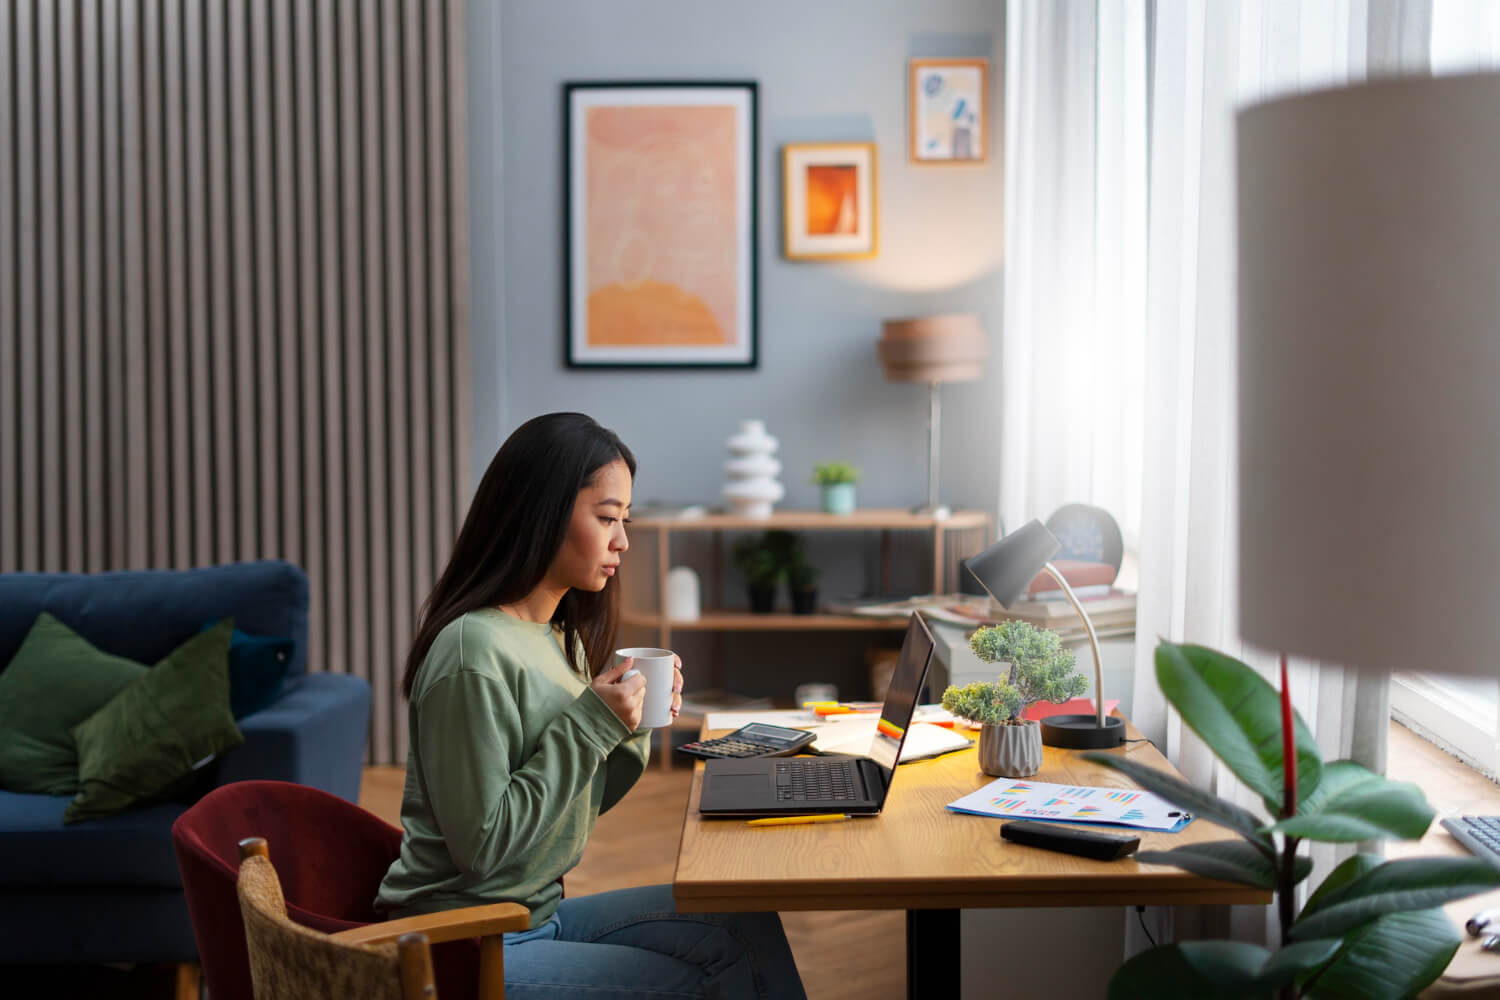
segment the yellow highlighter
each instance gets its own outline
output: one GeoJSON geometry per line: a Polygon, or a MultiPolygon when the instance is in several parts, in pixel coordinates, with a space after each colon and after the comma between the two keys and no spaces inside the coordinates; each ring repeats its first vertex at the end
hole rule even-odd
{"type": "Polygon", "coordinates": [[[850,814],[816,814],[818,815],[774,817],[750,820],[746,824],[751,827],[764,827],[786,825],[836,822],[850,819],[850,814]]]}

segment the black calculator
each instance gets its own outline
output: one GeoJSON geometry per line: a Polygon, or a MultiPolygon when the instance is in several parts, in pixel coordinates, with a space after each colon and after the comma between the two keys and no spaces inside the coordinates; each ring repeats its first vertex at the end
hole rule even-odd
{"type": "Polygon", "coordinates": [[[678,750],[703,759],[764,757],[790,755],[810,745],[816,739],[813,732],[760,723],[751,723],[723,737],[692,742],[678,746],[678,750]]]}

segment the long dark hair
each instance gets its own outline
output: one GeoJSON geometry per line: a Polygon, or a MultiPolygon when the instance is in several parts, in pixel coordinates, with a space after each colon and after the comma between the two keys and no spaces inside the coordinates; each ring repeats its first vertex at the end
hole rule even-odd
{"type": "MultiPolygon", "coordinates": [[[[578,493],[608,464],[622,459],[634,478],[636,461],[619,437],[584,414],[564,412],[536,417],[517,428],[502,445],[484,474],[455,543],[449,562],[419,612],[416,635],[406,661],[402,690],[409,699],[416,674],[441,629],[472,610],[522,600],[540,584],[564,542],[578,493]]],[[[551,619],[562,630],[567,659],[580,674],[589,678],[608,663],[618,618],[618,595],[613,577],[599,593],[569,588],[551,619]],[[576,648],[581,637],[586,663],[578,663],[576,648]]]]}

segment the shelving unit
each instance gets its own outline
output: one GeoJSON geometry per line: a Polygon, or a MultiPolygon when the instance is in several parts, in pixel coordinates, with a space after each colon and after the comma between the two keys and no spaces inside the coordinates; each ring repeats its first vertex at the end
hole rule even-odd
{"type": "MultiPolygon", "coordinates": [[[[723,595],[726,560],[723,537],[726,533],[783,530],[802,532],[878,532],[880,536],[880,592],[891,592],[892,535],[898,532],[922,532],[930,539],[931,581],[933,593],[957,591],[958,559],[982,549],[991,540],[992,522],[985,512],[959,511],[942,520],[894,509],[867,509],[843,515],[797,510],[776,511],[770,519],[751,519],[723,513],[692,518],[633,516],[630,528],[631,550],[619,577],[622,590],[622,644],[672,648],[673,633],[796,632],[901,632],[907,628],[907,621],[846,614],[753,613],[716,606],[723,595]],[[704,606],[699,618],[692,620],[667,619],[662,612],[667,602],[667,572],[673,565],[672,538],[707,533],[711,536],[706,568],[698,563],[704,606]]],[[[702,717],[684,712],[669,729],[698,732],[702,717]]],[[[710,665],[712,689],[722,689],[725,681],[721,661],[710,665]]],[[[660,768],[670,768],[673,759],[666,744],[656,752],[660,768]]]]}
{"type": "Polygon", "coordinates": [[[895,532],[925,532],[931,539],[932,592],[957,590],[957,559],[948,557],[950,547],[973,553],[990,542],[991,518],[983,512],[959,511],[942,520],[897,509],[870,509],[842,515],[796,510],[776,511],[770,519],[752,519],[722,513],[694,518],[635,517],[631,526],[634,563],[622,576],[622,624],[630,629],[655,632],[653,643],[669,649],[673,630],[708,632],[739,631],[818,631],[903,630],[907,623],[845,614],[759,614],[713,607],[708,603],[724,593],[724,532],[782,530],[805,532],[880,532],[881,541],[881,590],[890,590],[891,536],[895,532]],[[701,586],[706,608],[697,620],[672,620],[661,614],[666,605],[667,572],[672,566],[672,536],[707,532],[713,535],[708,571],[701,586]]]}

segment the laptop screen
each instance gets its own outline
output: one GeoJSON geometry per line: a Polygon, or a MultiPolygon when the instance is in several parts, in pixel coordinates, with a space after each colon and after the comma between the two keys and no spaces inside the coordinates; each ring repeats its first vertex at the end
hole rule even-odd
{"type": "Polygon", "coordinates": [[[893,673],[868,756],[883,769],[887,788],[898,760],[906,729],[910,724],[934,647],[934,640],[921,614],[914,612],[911,616],[898,661],[893,673]]]}

